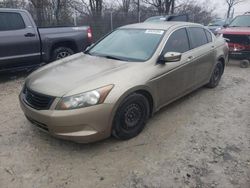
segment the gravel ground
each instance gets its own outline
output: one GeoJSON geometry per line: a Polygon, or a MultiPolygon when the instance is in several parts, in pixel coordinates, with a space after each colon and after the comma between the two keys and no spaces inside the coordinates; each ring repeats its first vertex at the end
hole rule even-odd
{"type": "Polygon", "coordinates": [[[225,70],[225,74],[219,86],[215,89],[202,88],[170,105],[159,112],[150,120],[145,129],[138,137],[128,141],[118,141],[112,138],[93,144],[78,144],[56,139],[40,131],[29,123],[25,118],[18,104],[18,95],[25,77],[1,76],[0,93],[0,187],[37,188],[50,187],[54,188],[73,187],[77,188],[82,187],[86,188],[93,187],[97,188],[112,187],[130,188],[173,187],[210,187],[233,188],[237,187],[250,188],[250,69],[242,69],[232,61],[225,70]]]}

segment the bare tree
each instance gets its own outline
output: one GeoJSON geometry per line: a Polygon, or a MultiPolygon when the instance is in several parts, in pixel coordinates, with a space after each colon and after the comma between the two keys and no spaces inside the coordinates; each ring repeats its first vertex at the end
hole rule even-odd
{"type": "Polygon", "coordinates": [[[225,0],[228,6],[227,14],[227,18],[231,17],[230,16],[231,11],[234,6],[244,1],[245,0],[225,0]]]}
{"type": "Polygon", "coordinates": [[[162,0],[143,0],[143,2],[147,4],[156,8],[158,12],[159,15],[163,14],[164,10],[164,1],[162,0]]]}
{"type": "Polygon", "coordinates": [[[122,8],[123,12],[127,14],[129,10],[131,4],[131,0],[122,0],[122,8]]]}
{"type": "Polygon", "coordinates": [[[185,13],[189,15],[190,21],[197,23],[200,23],[205,25],[207,24],[217,16],[213,13],[213,7],[205,7],[198,3],[192,0],[193,1],[182,2],[176,9],[177,12],[181,13],[185,13]]]}
{"type": "MultiPolygon", "coordinates": [[[[172,5],[174,2],[174,0],[164,0],[164,4],[165,8],[164,12],[165,14],[169,14],[170,13],[170,9],[173,8],[172,5]]],[[[172,10],[171,12],[173,12],[172,10]]]]}
{"type": "Polygon", "coordinates": [[[72,25],[72,16],[73,12],[71,6],[69,6],[72,0],[28,0],[29,4],[29,7],[27,8],[33,16],[38,26],[42,26],[63,25],[72,25]]]}
{"type": "Polygon", "coordinates": [[[132,2],[132,0],[116,0],[117,4],[116,6],[114,1],[113,3],[112,1],[112,4],[108,3],[110,6],[111,4],[111,10],[115,10],[122,11],[122,14],[123,12],[125,16],[127,16],[131,6],[132,2]]]}
{"type": "Polygon", "coordinates": [[[143,0],[143,2],[151,6],[155,7],[160,15],[164,13],[165,14],[169,14],[170,12],[174,12],[174,10],[175,0],[143,0]]]}
{"type": "Polygon", "coordinates": [[[59,24],[59,16],[61,8],[62,5],[61,0],[52,0],[51,5],[52,3],[52,8],[53,8],[56,21],[57,24],[59,24]]]}
{"type": "Polygon", "coordinates": [[[141,9],[140,11],[141,7],[141,0],[133,0],[132,5],[133,3],[133,7],[136,9],[137,15],[137,20],[139,23],[141,18],[140,17],[140,13],[141,9]]]}
{"type": "Polygon", "coordinates": [[[24,0],[2,0],[2,1],[0,0],[0,8],[26,8],[27,6],[27,2],[24,0]]]}
{"type": "Polygon", "coordinates": [[[91,12],[93,17],[99,19],[97,18],[101,18],[103,6],[103,0],[89,0],[89,4],[91,12]]]}
{"type": "Polygon", "coordinates": [[[44,11],[45,7],[48,6],[49,2],[46,0],[41,1],[39,0],[30,0],[30,2],[33,6],[35,10],[37,19],[37,24],[40,26],[44,25],[45,18],[44,11]]]}
{"type": "Polygon", "coordinates": [[[175,0],[172,0],[171,7],[171,14],[174,14],[175,6],[175,0]]]}
{"type": "Polygon", "coordinates": [[[83,0],[68,0],[69,2],[70,7],[78,12],[82,15],[89,16],[91,15],[91,9],[90,11],[89,1],[83,0]]]}

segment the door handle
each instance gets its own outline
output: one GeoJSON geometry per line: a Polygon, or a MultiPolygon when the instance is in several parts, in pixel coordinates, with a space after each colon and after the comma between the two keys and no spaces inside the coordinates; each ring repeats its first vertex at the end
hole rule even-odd
{"type": "Polygon", "coordinates": [[[28,37],[35,37],[35,34],[33,33],[27,33],[23,36],[28,37]]]}
{"type": "Polygon", "coordinates": [[[216,47],[214,46],[213,44],[211,47],[212,49],[216,47]]]}

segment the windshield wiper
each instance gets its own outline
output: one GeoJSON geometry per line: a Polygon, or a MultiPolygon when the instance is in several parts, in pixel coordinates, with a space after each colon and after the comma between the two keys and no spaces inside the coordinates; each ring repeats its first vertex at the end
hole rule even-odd
{"type": "Polygon", "coordinates": [[[123,61],[128,61],[128,59],[123,58],[109,55],[104,55],[99,57],[104,57],[108,59],[118,60],[123,61]]]}
{"type": "Polygon", "coordinates": [[[104,55],[96,53],[91,53],[88,51],[83,52],[86,54],[88,54],[94,56],[101,57],[109,59],[117,60],[122,61],[130,61],[128,59],[120,57],[109,55],[104,55]]]}

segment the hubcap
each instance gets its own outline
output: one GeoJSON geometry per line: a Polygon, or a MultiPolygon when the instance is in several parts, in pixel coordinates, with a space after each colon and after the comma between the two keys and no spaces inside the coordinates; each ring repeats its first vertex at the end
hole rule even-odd
{"type": "Polygon", "coordinates": [[[71,55],[69,52],[63,51],[65,52],[62,52],[58,53],[56,59],[61,59],[71,55]]]}
{"type": "Polygon", "coordinates": [[[134,103],[129,105],[128,105],[125,110],[124,115],[124,125],[125,123],[124,128],[127,129],[134,128],[138,124],[141,119],[143,115],[143,112],[140,106],[140,105],[134,103]]]}

